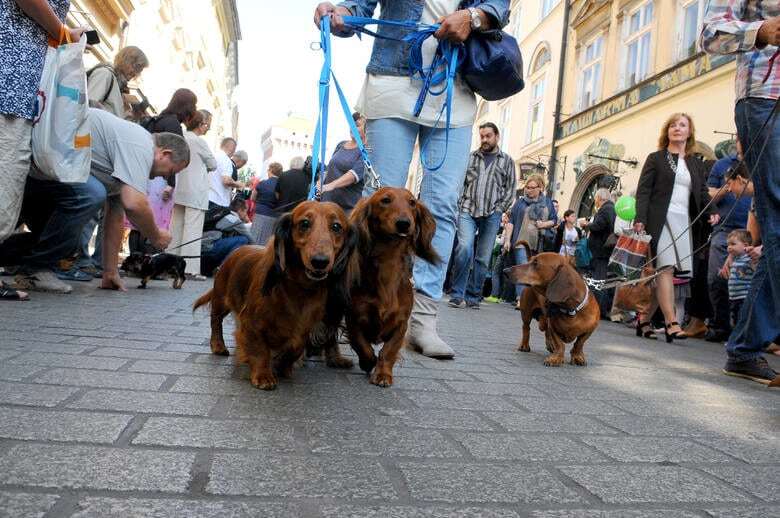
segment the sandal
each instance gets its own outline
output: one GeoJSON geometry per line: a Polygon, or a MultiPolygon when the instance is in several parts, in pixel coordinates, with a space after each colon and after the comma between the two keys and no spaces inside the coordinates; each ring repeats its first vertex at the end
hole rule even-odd
{"type": "Polygon", "coordinates": [[[29,301],[30,299],[29,295],[26,292],[17,290],[4,283],[0,283],[0,300],[19,301],[29,301]]]}
{"type": "Polygon", "coordinates": [[[637,318],[636,335],[637,337],[641,337],[649,339],[656,339],[657,337],[655,332],[650,321],[646,322],[641,322],[637,318]]]}
{"type": "Polygon", "coordinates": [[[675,339],[679,340],[683,340],[687,339],[687,337],[682,330],[674,332],[670,332],[669,329],[675,326],[680,327],[678,322],[674,321],[666,324],[665,329],[665,337],[667,343],[672,343],[675,339]]]}

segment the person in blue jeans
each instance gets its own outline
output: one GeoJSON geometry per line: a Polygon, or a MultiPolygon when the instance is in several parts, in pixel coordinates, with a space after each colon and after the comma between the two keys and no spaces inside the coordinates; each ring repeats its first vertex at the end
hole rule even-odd
{"type": "Polygon", "coordinates": [[[459,206],[460,210],[458,217],[457,240],[453,262],[450,299],[449,305],[457,308],[468,307],[474,309],[479,309],[482,296],[482,289],[488,269],[497,234],[500,227],[502,213],[509,210],[514,200],[516,183],[514,162],[510,156],[499,149],[498,144],[499,131],[495,124],[488,122],[481,125],[479,129],[481,146],[471,154],[459,206]]]}
{"type": "Polygon", "coordinates": [[[207,231],[203,233],[203,238],[201,242],[201,273],[206,276],[212,276],[214,272],[234,250],[242,246],[252,243],[250,228],[250,222],[246,200],[239,198],[234,198],[229,206],[230,212],[221,218],[216,224],[216,230],[207,231]]]}
{"type": "MultiPolygon", "coordinates": [[[[465,83],[457,77],[451,107],[451,125],[449,136],[438,120],[445,96],[428,96],[418,117],[412,114],[420,89],[420,81],[411,79],[408,64],[407,44],[396,39],[376,38],[362,91],[355,109],[367,118],[366,132],[370,158],[383,186],[404,187],[417,141],[426,146],[421,160],[423,171],[419,197],[430,210],[437,224],[432,246],[443,260],[435,265],[419,260],[414,265],[415,298],[407,336],[410,345],[431,358],[452,359],[455,351],[439,337],[436,327],[439,302],[455,235],[459,192],[463,183],[471,142],[471,130],[476,116],[476,96],[465,83]],[[437,171],[430,171],[426,165],[439,163],[443,159],[443,165],[437,171]]],[[[351,32],[345,28],[342,16],[349,15],[372,17],[378,4],[382,6],[378,17],[387,20],[409,20],[427,23],[440,22],[441,28],[422,46],[423,66],[429,66],[437,45],[436,38],[458,43],[464,42],[472,31],[500,28],[509,22],[509,0],[484,0],[475,8],[457,10],[458,2],[435,0],[413,1],[346,0],[337,5],[324,1],[315,8],[314,22],[319,28],[321,16],[330,15],[333,33],[339,36],[352,36],[351,32]]],[[[410,32],[405,28],[382,26],[378,29],[379,34],[390,38],[401,38],[410,32]]]]}
{"type": "Polygon", "coordinates": [[[764,383],[774,380],[777,375],[761,353],[780,333],[780,128],[776,107],[780,93],[780,69],[774,63],[774,56],[780,43],[780,3],[757,0],[711,0],[707,7],[701,39],[702,48],[711,54],[737,54],[735,118],[737,129],[753,184],[755,213],[759,225],[763,251],[753,278],[750,291],[741,309],[739,318],[726,344],[727,359],[724,369],[724,374],[746,378],[764,383]]]}

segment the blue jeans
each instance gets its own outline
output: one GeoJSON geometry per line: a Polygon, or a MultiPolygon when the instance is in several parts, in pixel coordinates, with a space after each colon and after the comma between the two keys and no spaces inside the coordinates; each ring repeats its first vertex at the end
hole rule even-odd
{"type": "MultiPolygon", "coordinates": [[[[522,265],[528,263],[529,257],[528,259],[525,247],[522,247],[513,249],[514,259],[516,266],[522,265]]],[[[515,291],[516,297],[518,300],[521,296],[526,286],[522,284],[515,284],[515,291]]]]}
{"type": "Polygon", "coordinates": [[[451,298],[456,299],[464,299],[470,303],[478,303],[482,297],[482,288],[487,274],[491,256],[495,243],[496,235],[500,226],[501,212],[495,212],[488,216],[475,218],[468,213],[461,211],[459,215],[457,230],[458,242],[456,246],[453,261],[451,298]],[[476,254],[475,251],[475,237],[476,239],[476,254]]]}
{"type": "Polygon", "coordinates": [[[28,270],[49,269],[54,267],[58,261],[74,254],[79,248],[83,227],[105,202],[106,190],[98,180],[90,175],[85,183],[69,184],[27,177],[21,219],[32,232],[13,235],[0,245],[0,265],[19,265],[28,270]]]}
{"type": "Polygon", "coordinates": [[[207,252],[202,254],[201,259],[201,272],[205,275],[211,276],[215,269],[220,266],[229,255],[236,249],[242,246],[250,243],[250,238],[240,235],[229,237],[221,238],[215,241],[211,249],[207,252]]]}
{"type": "Polygon", "coordinates": [[[755,191],[754,202],[757,219],[761,229],[763,252],[752,281],[750,291],[743,304],[736,324],[726,345],[727,355],[737,361],[748,361],[758,358],[765,347],[780,335],[780,120],[774,127],[762,155],[758,158],[768,130],[773,127],[771,121],[762,133],[758,131],[773,109],[774,101],[764,99],[748,98],[736,103],[736,123],[743,149],[748,151],[745,157],[747,166],[751,171],[755,191]]]}
{"type": "MultiPolygon", "coordinates": [[[[420,191],[420,199],[431,212],[436,222],[436,230],[433,240],[433,247],[442,260],[440,264],[432,265],[422,260],[415,261],[413,274],[415,289],[436,300],[441,299],[443,285],[454,241],[459,195],[465,176],[471,142],[471,126],[451,129],[449,135],[449,146],[443,167],[434,172],[424,169],[420,191]]],[[[368,120],[366,129],[370,158],[375,169],[380,176],[382,186],[402,187],[406,185],[409,168],[417,139],[422,143],[430,140],[426,149],[425,158],[426,163],[435,164],[442,159],[445,149],[445,130],[422,126],[402,119],[389,118],[368,120]]],[[[363,195],[371,195],[367,188],[363,195]]]]}

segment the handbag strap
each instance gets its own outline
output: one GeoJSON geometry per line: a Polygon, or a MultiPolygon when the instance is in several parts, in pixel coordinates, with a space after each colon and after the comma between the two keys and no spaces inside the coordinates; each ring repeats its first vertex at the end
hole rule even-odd
{"type": "Polygon", "coordinates": [[[672,241],[672,245],[675,256],[675,261],[677,270],[682,270],[678,249],[676,243],[676,239],[674,238],[674,234],[667,220],[665,222],[665,226],[670,235],[672,241]]]}

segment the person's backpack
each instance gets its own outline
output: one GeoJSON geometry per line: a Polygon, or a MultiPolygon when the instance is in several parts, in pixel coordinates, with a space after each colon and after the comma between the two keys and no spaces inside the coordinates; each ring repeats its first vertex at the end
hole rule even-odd
{"type": "Polygon", "coordinates": [[[103,97],[100,101],[101,103],[105,102],[113,89],[114,85],[116,81],[116,74],[112,66],[106,63],[102,63],[97,65],[90,69],[86,73],[86,77],[88,81],[94,71],[100,68],[104,68],[109,70],[111,74],[111,82],[103,97]]]}
{"type": "Polygon", "coordinates": [[[139,125],[145,129],[150,133],[154,133],[155,127],[158,120],[158,116],[148,116],[150,117],[145,117],[138,122],[139,125]]]}
{"type": "Polygon", "coordinates": [[[216,230],[216,226],[219,221],[224,217],[231,213],[231,210],[227,207],[215,206],[207,210],[204,218],[204,222],[203,231],[206,232],[216,230]]]}
{"type": "Polygon", "coordinates": [[[588,237],[583,237],[577,241],[575,252],[575,263],[577,268],[584,269],[589,267],[592,259],[592,255],[589,249],[588,242],[588,237]]]}

